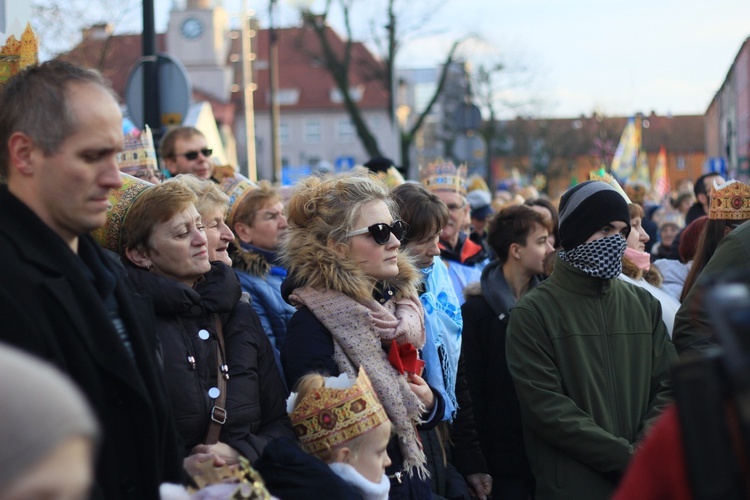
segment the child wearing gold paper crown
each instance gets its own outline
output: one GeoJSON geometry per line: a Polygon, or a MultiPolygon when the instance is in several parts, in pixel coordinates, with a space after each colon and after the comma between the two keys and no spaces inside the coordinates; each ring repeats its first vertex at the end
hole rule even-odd
{"type": "Polygon", "coordinates": [[[290,415],[294,429],[306,451],[327,463],[333,472],[355,488],[365,500],[388,499],[390,483],[384,469],[392,463],[386,450],[391,434],[392,426],[376,394],[364,369],[360,367],[357,379],[352,381],[345,373],[335,377],[324,377],[318,374],[310,374],[301,378],[297,385],[297,391],[290,396],[287,406],[293,408],[290,415]]]}

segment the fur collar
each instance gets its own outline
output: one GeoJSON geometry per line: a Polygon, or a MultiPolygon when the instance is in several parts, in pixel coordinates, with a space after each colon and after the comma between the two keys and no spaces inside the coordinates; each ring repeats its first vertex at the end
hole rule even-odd
{"type": "MultiPolygon", "coordinates": [[[[354,262],[346,259],[340,259],[333,250],[317,241],[305,229],[287,230],[279,255],[282,265],[287,268],[289,273],[300,286],[308,286],[318,290],[334,290],[354,299],[372,299],[373,283],[354,262]]],[[[405,251],[399,251],[398,258],[399,274],[383,284],[395,291],[394,298],[398,299],[417,294],[417,289],[423,277],[411,256],[405,251]]]]}
{"type": "Polygon", "coordinates": [[[663,277],[657,267],[652,264],[648,271],[643,271],[636,266],[633,262],[626,258],[622,258],[622,270],[623,274],[636,281],[643,279],[648,283],[660,289],[663,282],[663,277]]]}
{"type": "Polygon", "coordinates": [[[355,468],[348,464],[339,462],[333,462],[329,464],[330,469],[345,481],[350,484],[361,493],[364,500],[384,500],[388,499],[390,487],[390,480],[384,473],[381,479],[380,483],[373,483],[361,475],[355,468]]]}
{"type": "Polygon", "coordinates": [[[242,271],[254,276],[265,277],[270,271],[270,264],[264,255],[259,252],[243,248],[239,240],[237,238],[230,246],[230,253],[234,269],[242,271]]]}

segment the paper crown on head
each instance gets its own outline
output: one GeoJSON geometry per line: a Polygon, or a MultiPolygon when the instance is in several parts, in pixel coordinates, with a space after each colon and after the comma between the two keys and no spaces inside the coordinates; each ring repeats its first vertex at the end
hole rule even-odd
{"type": "Polygon", "coordinates": [[[356,380],[349,379],[345,374],[336,378],[326,378],[326,386],[311,390],[305,396],[290,413],[291,422],[296,434],[309,454],[315,454],[325,451],[361,435],[388,421],[388,417],[373,388],[364,368],[360,367],[356,380]],[[329,384],[334,386],[338,385],[343,387],[328,387],[329,384]]]}
{"type": "Polygon", "coordinates": [[[144,190],[154,185],[146,181],[121,172],[120,174],[123,185],[120,188],[111,190],[109,196],[110,207],[108,211],[105,224],[91,233],[102,247],[119,254],[121,249],[121,231],[129,210],[133,203],[140,195],[144,190]]]}
{"type": "Polygon", "coordinates": [[[257,184],[251,181],[246,177],[234,171],[234,168],[230,166],[217,166],[214,170],[213,177],[218,183],[220,188],[229,198],[228,210],[226,220],[230,228],[233,228],[234,217],[241,200],[249,193],[258,188],[257,184]]]}
{"type": "Polygon", "coordinates": [[[377,173],[379,178],[387,185],[390,190],[397,187],[406,182],[403,176],[398,169],[391,165],[385,172],[381,171],[377,173]]]}
{"type": "Polygon", "coordinates": [[[750,186],[736,180],[731,180],[721,185],[717,185],[714,180],[714,189],[711,195],[708,217],[712,220],[746,220],[750,219],[750,186]]]}
{"type": "Polygon", "coordinates": [[[19,39],[12,34],[7,38],[4,45],[0,46],[0,88],[13,76],[25,68],[38,62],[38,49],[39,41],[28,21],[25,28],[19,39]]]}
{"type": "Polygon", "coordinates": [[[615,177],[610,174],[602,169],[598,171],[592,170],[589,175],[589,180],[595,180],[604,182],[608,184],[621,194],[628,204],[632,204],[632,202],[615,177]]]}
{"type": "Polygon", "coordinates": [[[140,169],[151,168],[158,171],[158,163],[154,146],[152,133],[150,128],[147,124],[142,132],[136,128],[124,135],[124,148],[122,152],[118,153],[117,158],[119,169],[126,174],[135,175],[140,169]]]}
{"type": "Polygon", "coordinates": [[[451,162],[447,162],[442,160],[437,161],[429,164],[425,167],[420,169],[420,179],[422,183],[429,191],[436,192],[442,191],[455,192],[465,196],[467,192],[466,184],[467,172],[467,167],[465,164],[457,167],[451,162]]]}
{"type": "Polygon", "coordinates": [[[485,179],[481,175],[477,174],[472,174],[467,180],[467,191],[470,192],[480,190],[485,191],[489,193],[490,191],[489,187],[485,179]]]}

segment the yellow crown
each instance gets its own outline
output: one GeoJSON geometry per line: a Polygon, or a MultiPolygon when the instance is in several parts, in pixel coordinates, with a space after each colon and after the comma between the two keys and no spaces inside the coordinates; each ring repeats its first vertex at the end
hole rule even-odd
{"type": "Polygon", "coordinates": [[[338,445],[361,435],[388,421],[387,415],[374,390],[364,369],[360,367],[357,379],[351,387],[343,389],[321,387],[310,391],[290,414],[291,421],[296,434],[308,453],[315,454],[331,449],[338,445]]]}
{"type": "Polygon", "coordinates": [[[141,133],[137,128],[124,136],[124,150],[117,155],[117,160],[119,168],[124,173],[135,176],[138,171],[150,168],[158,172],[158,164],[154,147],[153,138],[150,128],[147,124],[145,128],[141,133]]]}
{"type": "Polygon", "coordinates": [[[146,181],[121,172],[120,175],[123,183],[120,188],[111,190],[109,196],[110,207],[107,214],[105,225],[93,231],[92,234],[102,247],[119,254],[121,249],[121,230],[128,212],[133,203],[144,190],[154,185],[146,181]]]}
{"type": "Polygon", "coordinates": [[[442,160],[427,165],[427,167],[420,169],[420,178],[423,185],[429,190],[433,192],[441,191],[456,192],[465,196],[467,192],[466,186],[467,168],[466,164],[457,167],[451,162],[446,162],[442,160]]]}
{"type": "Polygon", "coordinates": [[[240,202],[248,193],[258,188],[257,184],[251,181],[246,177],[234,171],[233,167],[229,166],[219,166],[214,169],[213,177],[219,184],[220,189],[229,197],[229,201],[228,214],[225,220],[231,229],[233,227],[234,217],[240,202]]]}
{"type": "Polygon", "coordinates": [[[378,177],[391,189],[405,183],[405,180],[401,173],[394,166],[390,166],[385,172],[382,171],[378,172],[378,177]]]}
{"type": "Polygon", "coordinates": [[[589,180],[593,180],[605,182],[615,189],[619,193],[620,193],[628,204],[632,204],[632,202],[617,180],[609,173],[602,169],[598,171],[592,170],[589,175],[589,180]]]}
{"type": "Polygon", "coordinates": [[[750,186],[736,180],[731,180],[719,186],[714,182],[714,189],[711,195],[708,217],[713,220],[750,220],[750,186]]]}
{"type": "Polygon", "coordinates": [[[28,21],[19,41],[12,33],[6,40],[5,45],[0,46],[0,88],[13,76],[26,67],[38,63],[38,39],[28,21]]]}

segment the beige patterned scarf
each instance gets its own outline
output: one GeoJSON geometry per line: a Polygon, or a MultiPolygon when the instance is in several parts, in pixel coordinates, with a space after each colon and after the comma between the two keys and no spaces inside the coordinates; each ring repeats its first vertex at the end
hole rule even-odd
{"type": "Polygon", "coordinates": [[[422,421],[421,416],[425,409],[409,386],[405,375],[401,375],[389,362],[381,343],[388,344],[395,338],[398,344],[410,343],[419,349],[424,345],[425,335],[422,304],[416,295],[400,299],[393,299],[382,305],[373,299],[355,300],[339,292],[330,290],[318,291],[310,287],[297,288],[289,299],[296,306],[303,305],[309,308],[330,332],[334,341],[334,358],[340,370],[355,378],[360,365],[364,367],[380,400],[396,430],[406,469],[412,475],[415,467],[420,477],[428,477],[424,464],[426,459],[414,425],[422,421]]]}

